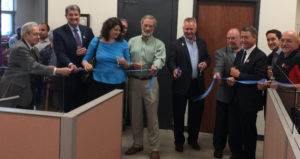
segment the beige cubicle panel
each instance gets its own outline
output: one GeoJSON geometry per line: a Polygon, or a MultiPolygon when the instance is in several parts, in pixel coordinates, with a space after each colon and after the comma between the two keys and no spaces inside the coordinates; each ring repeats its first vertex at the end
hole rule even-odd
{"type": "Polygon", "coordinates": [[[9,108],[1,108],[0,117],[0,159],[59,159],[60,131],[60,117],[56,113],[34,112],[27,110],[20,110],[9,108]]]}
{"type": "Polygon", "coordinates": [[[290,117],[289,113],[286,108],[290,109],[290,105],[289,107],[284,106],[282,100],[280,100],[284,97],[279,97],[277,91],[273,89],[268,89],[267,108],[266,121],[264,141],[264,159],[300,159],[300,138],[299,134],[295,128],[290,117]]]}
{"type": "Polygon", "coordinates": [[[8,108],[0,107],[0,159],[100,159],[115,159],[121,157],[122,109],[123,91],[119,90],[115,90],[90,102],[68,113],[60,113],[8,108]]]}
{"type": "Polygon", "coordinates": [[[104,156],[107,159],[121,159],[121,154],[119,153],[121,149],[122,115],[122,104],[123,94],[120,94],[115,97],[115,100],[111,100],[103,102],[100,106],[94,108],[82,114],[77,117],[77,133],[76,142],[77,140],[76,153],[77,159],[98,159],[104,156]]]}

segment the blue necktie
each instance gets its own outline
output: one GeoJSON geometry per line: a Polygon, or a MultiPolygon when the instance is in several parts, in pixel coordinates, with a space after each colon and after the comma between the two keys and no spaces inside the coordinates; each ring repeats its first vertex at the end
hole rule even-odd
{"type": "Polygon", "coordinates": [[[243,55],[241,62],[240,67],[243,67],[244,66],[244,62],[246,57],[246,50],[245,52],[244,50],[243,55]]]}
{"type": "Polygon", "coordinates": [[[75,35],[75,39],[77,46],[80,46],[81,48],[81,41],[79,36],[78,31],[79,30],[75,29],[73,30],[75,35]]]}

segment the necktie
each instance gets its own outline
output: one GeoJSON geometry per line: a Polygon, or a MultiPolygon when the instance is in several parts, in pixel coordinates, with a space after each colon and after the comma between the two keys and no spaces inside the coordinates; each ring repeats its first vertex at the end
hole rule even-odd
{"type": "Polygon", "coordinates": [[[242,67],[244,64],[244,63],[246,56],[246,51],[244,51],[243,54],[240,66],[242,67]]]}
{"type": "Polygon", "coordinates": [[[78,29],[75,29],[73,30],[75,35],[75,39],[77,46],[80,46],[81,48],[81,41],[78,33],[78,29]]]}

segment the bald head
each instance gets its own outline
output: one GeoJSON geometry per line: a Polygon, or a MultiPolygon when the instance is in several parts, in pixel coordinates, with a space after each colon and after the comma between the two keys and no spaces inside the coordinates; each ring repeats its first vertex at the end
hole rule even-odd
{"type": "Polygon", "coordinates": [[[297,49],[298,49],[299,43],[299,38],[298,34],[294,31],[293,30],[290,30],[283,32],[281,40],[281,45],[283,52],[285,55],[285,57],[289,56],[291,53],[297,49]]]}
{"type": "Polygon", "coordinates": [[[238,51],[240,48],[240,33],[239,29],[235,28],[232,28],[228,30],[226,39],[227,43],[227,47],[228,46],[232,49],[236,51],[238,51]]]}

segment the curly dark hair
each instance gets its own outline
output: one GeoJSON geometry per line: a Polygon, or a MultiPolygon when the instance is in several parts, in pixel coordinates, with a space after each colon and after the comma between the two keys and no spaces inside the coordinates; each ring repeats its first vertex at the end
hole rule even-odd
{"type": "Polygon", "coordinates": [[[120,31],[120,35],[115,39],[118,41],[122,41],[123,39],[122,35],[121,34],[123,31],[123,27],[121,22],[119,18],[113,17],[108,19],[103,23],[103,25],[101,31],[101,35],[105,40],[109,40],[109,34],[110,30],[114,28],[117,25],[119,25],[121,30],[120,31]]]}

